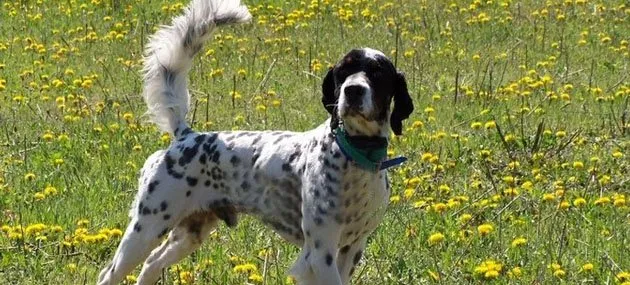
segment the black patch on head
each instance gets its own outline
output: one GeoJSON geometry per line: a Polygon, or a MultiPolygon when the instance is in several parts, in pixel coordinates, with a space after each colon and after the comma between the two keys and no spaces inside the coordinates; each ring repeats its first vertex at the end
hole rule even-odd
{"type": "Polygon", "coordinates": [[[322,98],[321,102],[326,110],[331,116],[331,128],[336,129],[339,123],[339,119],[337,115],[336,110],[337,102],[339,94],[338,90],[336,87],[334,72],[334,68],[330,68],[324,78],[322,85],[322,98]]]}
{"type": "Polygon", "coordinates": [[[186,193],[186,197],[189,197],[191,195],[191,191],[189,189],[186,193]]]}
{"type": "Polygon", "coordinates": [[[169,220],[171,216],[170,214],[166,214],[164,215],[163,216],[164,221],[165,220],[169,220]]]}
{"type": "Polygon", "coordinates": [[[331,254],[329,253],[327,253],[325,257],[326,261],[326,264],[329,266],[331,266],[333,261],[333,258],[331,254]]]}
{"type": "Polygon", "coordinates": [[[206,180],[204,183],[205,186],[207,187],[211,185],[211,181],[210,180],[206,180]]]}
{"type": "Polygon", "coordinates": [[[162,201],[160,204],[160,209],[161,211],[165,211],[167,209],[168,205],[166,201],[162,201]]]}
{"type": "Polygon", "coordinates": [[[414,109],[412,99],[408,93],[407,84],[404,75],[401,73],[397,73],[396,80],[396,85],[395,92],[393,97],[394,105],[391,115],[390,120],[390,124],[394,134],[398,135],[402,135],[402,121],[408,118],[414,109]]]}
{"type": "Polygon", "coordinates": [[[206,153],[202,153],[199,158],[199,162],[202,164],[205,164],[207,161],[207,157],[206,153]]]}
{"type": "Polygon", "coordinates": [[[197,185],[198,179],[194,177],[187,176],[186,179],[187,182],[189,186],[193,187],[197,185]]]}
{"type": "Polygon", "coordinates": [[[135,230],[133,231],[139,232],[143,229],[142,228],[141,226],[137,221],[134,225],[133,229],[135,230]]]}
{"type": "Polygon", "coordinates": [[[145,208],[142,208],[142,215],[147,215],[151,214],[151,210],[147,207],[143,207],[145,208]]]}

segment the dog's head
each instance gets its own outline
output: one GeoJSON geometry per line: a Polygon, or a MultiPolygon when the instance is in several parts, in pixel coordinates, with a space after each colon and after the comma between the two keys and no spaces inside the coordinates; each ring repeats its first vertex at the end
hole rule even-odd
{"type": "Polygon", "coordinates": [[[368,48],[352,50],[346,55],[327,73],[322,86],[323,95],[322,102],[327,111],[331,114],[331,128],[336,128],[341,119],[347,131],[354,135],[377,136],[388,136],[388,122],[396,135],[402,135],[402,121],[408,118],[413,110],[412,100],[408,93],[406,81],[402,73],[398,72],[392,63],[382,52],[368,48]],[[393,98],[394,106],[390,113],[390,105],[393,98]]]}

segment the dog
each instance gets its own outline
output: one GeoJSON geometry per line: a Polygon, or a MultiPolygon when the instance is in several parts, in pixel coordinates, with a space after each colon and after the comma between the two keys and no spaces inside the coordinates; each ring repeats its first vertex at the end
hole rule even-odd
{"type": "Polygon", "coordinates": [[[352,50],[327,72],[322,85],[322,103],[331,117],[319,126],[307,132],[265,131],[244,131],[199,133],[192,130],[186,121],[190,98],[187,87],[187,76],[195,56],[217,26],[247,22],[252,18],[246,7],[238,1],[216,0],[193,0],[182,15],[175,18],[170,26],[161,27],[150,39],[145,53],[143,94],[151,121],[174,138],[168,149],[157,151],[148,158],[141,169],[138,192],[130,212],[130,222],[111,262],[100,272],[98,285],[117,284],[140,263],[144,262],[137,284],[155,284],[163,269],[177,262],[197,249],[221,220],[229,227],[237,226],[239,213],[249,214],[257,217],[289,242],[302,249],[290,272],[300,284],[328,285],[347,284],[365,249],[367,237],[380,223],[387,205],[390,191],[385,168],[385,159],[390,127],[397,136],[402,133],[402,122],[413,112],[413,103],[408,93],[405,78],[382,52],[367,48],[352,50]]]}

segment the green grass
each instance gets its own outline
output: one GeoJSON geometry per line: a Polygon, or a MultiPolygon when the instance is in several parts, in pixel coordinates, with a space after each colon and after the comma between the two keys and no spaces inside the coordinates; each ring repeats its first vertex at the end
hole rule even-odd
{"type": "MultiPolygon", "coordinates": [[[[191,77],[193,105],[190,117],[196,130],[265,129],[309,130],[324,121],[327,115],[320,102],[320,85],[327,68],[352,48],[368,46],[385,51],[405,73],[416,108],[402,137],[393,140],[391,151],[409,156],[410,162],[389,172],[394,194],[384,221],[371,237],[366,255],[355,275],[355,284],[493,283],[498,284],[618,284],[630,281],[630,240],[630,85],[629,75],[630,7],[625,1],[448,1],[329,1],[301,4],[297,1],[246,1],[254,17],[253,24],[221,29],[196,61],[191,77]],[[501,264],[495,273],[479,267],[489,259],[501,264]],[[482,236],[477,226],[491,224],[492,232],[482,236]],[[429,244],[429,236],[441,232],[444,240],[429,244]],[[527,239],[521,246],[511,246],[515,238],[527,239]],[[592,263],[593,270],[583,270],[582,265],[592,263]]],[[[152,153],[169,145],[159,132],[142,117],[145,109],[141,96],[141,54],[148,35],[181,11],[175,1],[62,1],[42,0],[40,5],[32,1],[2,1],[0,12],[0,284],[94,284],[99,271],[111,258],[120,238],[102,229],[125,229],[141,163],[152,153]]],[[[165,272],[163,284],[286,284],[286,272],[298,251],[253,219],[245,217],[236,229],[219,228],[198,252],[165,272]],[[250,263],[258,269],[249,273],[234,272],[235,266],[250,263]],[[262,275],[264,282],[248,280],[250,275],[262,275]]]]}

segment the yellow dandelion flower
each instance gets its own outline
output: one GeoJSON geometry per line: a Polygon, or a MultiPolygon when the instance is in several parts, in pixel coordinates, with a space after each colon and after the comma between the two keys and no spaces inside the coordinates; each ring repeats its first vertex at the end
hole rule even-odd
{"type": "Polygon", "coordinates": [[[485,236],[491,233],[494,229],[494,227],[490,224],[483,224],[477,227],[478,232],[480,235],[485,236]]]}
{"type": "Polygon", "coordinates": [[[445,236],[441,233],[438,232],[436,233],[431,234],[428,240],[429,245],[435,245],[440,243],[444,240],[445,236]]]}
{"type": "Polygon", "coordinates": [[[566,272],[565,271],[561,269],[558,269],[553,272],[553,274],[554,276],[561,279],[565,277],[566,276],[566,272]]]}
{"type": "Polygon", "coordinates": [[[587,263],[581,266],[582,270],[582,271],[586,272],[591,271],[594,269],[594,265],[591,263],[587,263]]]}
{"type": "Polygon", "coordinates": [[[587,204],[586,200],[583,198],[580,197],[573,200],[573,205],[577,207],[581,207],[587,204]]]}
{"type": "Polygon", "coordinates": [[[71,273],[72,273],[76,272],[77,268],[77,265],[74,263],[70,263],[66,265],[66,269],[71,273]]]}
{"type": "Polygon", "coordinates": [[[511,242],[511,246],[514,248],[522,246],[527,244],[527,239],[524,238],[524,237],[520,237],[515,239],[511,242]]]}
{"type": "Polygon", "coordinates": [[[248,280],[259,283],[261,283],[263,282],[263,278],[260,274],[256,273],[252,273],[248,278],[248,280]]]}
{"type": "Polygon", "coordinates": [[[27,173],[26,175],[25,173],[24,180],[29,181],[33,181],[36,177],[37,176],[33,173],[27,173]]]}
{"type": "Polygon", "coordinates": [[[390,202],[394,204],[399,202],[401,198],[400,197],[399,195],[394,195],[390,197],[390,202]]]}

